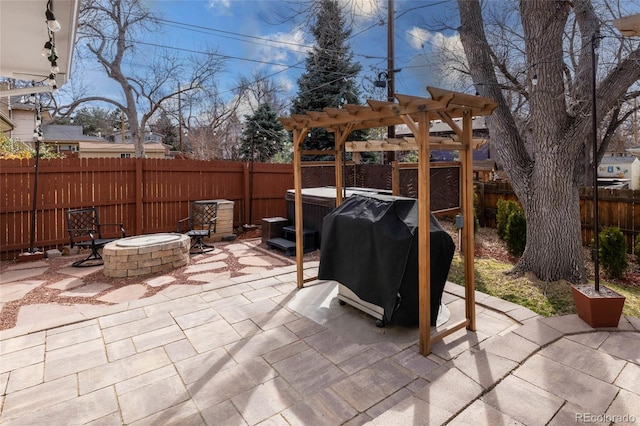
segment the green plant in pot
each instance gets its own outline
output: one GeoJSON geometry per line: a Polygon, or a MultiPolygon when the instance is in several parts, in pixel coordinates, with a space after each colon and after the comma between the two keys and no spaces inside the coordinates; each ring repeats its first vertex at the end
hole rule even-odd
{"type": "Polygon", "coordinates": [[[615,227],[603,229],[598,238],[598,247],[594,280],[596,284],[576,285],[572,286],[572,291],[578,314],[580,318],[592,327],[617,327],[622,313],[625,297],[610,289],[599,284],[598,262],[601,261],[604,271],[609,277],[618,278],[622,276],[628,266],[626,256],[626,243],[625,238],[621,231],[615,227]]]}

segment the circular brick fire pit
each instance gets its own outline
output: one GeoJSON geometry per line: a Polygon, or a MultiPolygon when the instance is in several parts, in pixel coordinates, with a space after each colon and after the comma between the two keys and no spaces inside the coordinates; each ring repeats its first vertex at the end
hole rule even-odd
{"type": "Polygon", "coordinates": [[[130,277],[168,271],[187,265],[189,261],[190,238],[182,234],[168,233],[164,234],[154,234],[122,238],[105,245],[102,255],[104,262],[103,274],[110,277],[130,277]]]}

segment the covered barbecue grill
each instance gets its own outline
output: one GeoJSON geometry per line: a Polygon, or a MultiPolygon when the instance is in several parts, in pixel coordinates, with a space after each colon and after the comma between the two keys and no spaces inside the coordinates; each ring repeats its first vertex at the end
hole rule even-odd
{"type": "MultiPolygon", "coordinates": [[[[318,279],[334,280],[346,287],[364,302],[380,307],[385,321],[403,325],[414,325],[418,323],[419,315],[418,280],[418,204],[416,199],[372,194],[366,196],[354,194],[326,216],[323,222],[321,256],[318,279]]],[[[431,250],[431,325],[435,325],[446,281],[455,249],[453,240],[432,214],[430,226],[431,250]]]]}

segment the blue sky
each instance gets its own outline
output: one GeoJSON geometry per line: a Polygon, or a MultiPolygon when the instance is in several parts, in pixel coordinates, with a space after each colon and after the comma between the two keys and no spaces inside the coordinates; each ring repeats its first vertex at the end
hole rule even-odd
{"type": "MultiPolygon", "coordinates": [[[[278,16],[290,16],[296,1],[266,0],[261,1],[233,0],[150,0],[146,4],[164,19],[160,33],[153,34],[152,42],[190,51],[200,52],[209,47],[228,57],[225,67],[218,80],[218,90],[231,96],[230,90],[235,86],[240,75],[249,76],[258,69],[270,76],[287,89],[286,98],[296,95],[296,78],[303,72],[306,49],[314,43],[310,34],[291,22],[278,24],[278,16]]],[[[403,70],[396,74],[396,92],[427,97],[426,85],[445,87],[442,82],[437,80],[429,66],[432,56],[431,50],[434,44],[446,43],[456,39],[455,32],[441,33],[428,32],[424,27],[435,26],[438,20],[443,20],[454,26],[457,19],[457,9],[455,0],[395,0],[395,68],[403,70]]],[[[357,80],[363,98],[386,97],[385,88],[372,93],[372,81],[387,68],[387,0],[339,0],[348,3],[354,8],[354,20],[351,26],[352,36],[350,44],[356,60],[362,64],[362,71],[357,80]]]]}
{"type": "MultiPolygon", "coordinates": [[[[161,11],[167,19],[227,32],[214,32],[182,30],[173,25],[166,27],[171,33],[171,40],[180,41],[181,46],[199,51],[205,43],[218,49],[222,54],[247,60],[230,59],[226,70],[232,81],[235,73],[261,69],[269,74],[282,71],[276,78],[286,81],[294,90],[295,80],[304,67],[303,63],[296,68],[284,69],[304,60],[306,56],[305,48],[314,42],[304,31],[290,23],[276,25],[279,16],[291,15],[291,3],[273,0],[261,1],[223,0],[197,1],[193,0],[177,1],[151,2],[161,11]]],[[[407,1],[397,0],[395,4],[395,55],[396,67],[404,70],[396,75],[396,88],[398,92],[426,95],[425,87],[430,74],[428,64],[432,43],[439,41],[437,36],[423,29],[426,23],[433,25],[434,12],[438,18],[443,18],[447,12],[456,7],[455,1],[407,1]]],[[[373,79],[387,68],[387,2],[383,0],[351,0],[355,18],[351,28],[353,36],[350,43],[356,59],[364,66],[361,78],[367,77],[373,79]]],[[[366,88],[368,82],[366,78],[362,82],[366,88]]],[[[456,18],[455,13],[449,13],[456,18]]]]}

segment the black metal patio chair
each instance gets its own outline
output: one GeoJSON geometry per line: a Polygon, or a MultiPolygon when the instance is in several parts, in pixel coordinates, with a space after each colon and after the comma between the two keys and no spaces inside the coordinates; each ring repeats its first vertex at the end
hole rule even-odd
{"type": "Polygon", "coordinates": [[[190,254],[200,254],[212,251],[215,247],[202,241],[205,238],[210,238],[212,233],[216,233],[218,203],[215,201],[195,201],[190,204],[189,217],[178,220],[177,233],[183,233],[183,228],[185,224],[187,227],[184,234],[192,238],[192,243],[190,249],[190,254]]]}
{"type": "Polygon", "coordinates": [[[113,223],[105,224],[99,222],[98,210],[94,207],[89,208],[77,209],[69,209],[66,214],[67,218],[67,229],[70,236],[70,247],[73,248],[74,246],[91,248],[91,252],[87,258],[74,262],[71,266],[80,267],[98,266],[104,263],[101,255],[98,251],[105,245],[119,238],[103,238],[102,228],[108,226],[118,227],[122,237],[126,237],[126,233],[122,223],[113,223]]]}

